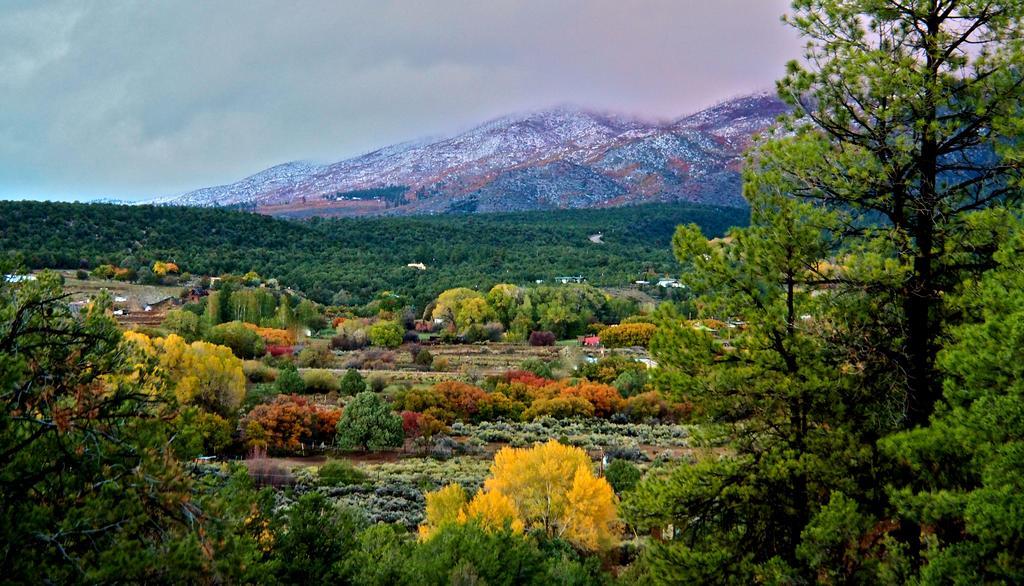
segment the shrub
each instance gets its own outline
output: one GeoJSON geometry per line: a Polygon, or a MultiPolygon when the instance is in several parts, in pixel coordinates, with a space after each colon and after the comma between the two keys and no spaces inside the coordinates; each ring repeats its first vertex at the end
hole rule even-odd
{"type": "Polygon", "coordinates": [[[403,432],[407,438],[415,439],[420,436],[420,422],[422,418],[422,414],[412,411],[405,410],[400,413],[402,420],[403,432]]]}
{"type": "Polygon", "coordinates": [[[586,400],[579,397],[566,397],[561,396],[548,399],[538,399],[522,414],[523,419],[529,421],[548,416],[557,419],[564,419],[576,417],[592,417],[594,413],[594,406],[586,400]]]}
{"type": "Polygon", "coordinates": [[[400,324],[390,321],[381,321],[370,327],[368,333],[369,340],[372,345],[387,348],[398,348],[402,343],[405,330],[400,324]]]}
{"type": "Polygon", "coordinates": [[[254,324],[243,322],[246,327],[254,332],[262,338],[266,345],[285,346],[293,346],[296,342],[295,334],[289,330],[263,327],[260,327],[254,324]]]}
{"type": "Polygon", "coordinates": [[[200,334],[200,321],[198,316],[191,312],[177,309],[168,311],[161,325],[170,332],[178,334],[187,341],[192,342],[199,338],[200,334]]]}
{"type": "Polygon", "coordinates": [[[650,340],[657,328],[654,324],[648,323],[631,323],[618,325],[607,327],[598,334],[603,345],[610,348],[623,347],[646,347],[650,344],[650,340]]]}
{"type": "Polygon", "coordinates": [[[335,356],[330,350],[327,344],[321,343],[312,343],[300,351],[296,359],[298,366],[309,368],[331,368],[335,362],[335,356]]]}
{"type": "Polygon", "coordinates": [[[660,396],[657,392],[653,392],[642,393],[629,398],[626,403],[624,411],[630,421],[638,422],[642,422],[654,419],[664,420],[671,417],[672,414],[669,406],[660,396]]]}
{"type": "Polygon", "coordinates": [[[440,406],[448,416],[444,418],[449,421],[455,419],[466,421],[472,420],[479,410],[479,404],[487,399],[487,394],[482,388],[458,381],[445,381],[434,385],[433,391],[440,399],[440,406]]]}
{"type": "Polygon", "coordinates": [[[89,278],[89,273],[82,269],[80,269],[76,271],[76,279],[81,280],[88,280],[89,278]]]}
{"type": "Polygon", "coordinates": [[[539,377],[547,379],[554,379],[554,375],[550,364],[540,359],[532,358],[521,363],[520,367],[522,370],[530,372],[539,377]]]}
{"type": "Polygon", "coordinates": [[[211,328],[206,337],[209,342],[229,347],[238,358],[255,358],[261,356],[265,353],[265,344],[262,338],[255,332],[239,321],[235,321],[218,325],[211,328]]]}
{"type": "Polygon", "coordinates": [[[402,418],[393,412],[379,395],[371,392],[361,392],[347,404],[337,426],[338,445],[341,449],[350,450],[360,448],[366,450],[377,451],[401,446],[404,439],[402,418]]]}
{"type": "Polygon", "coordinates": [[[383,392],[387,387],[387,380],[381,375],[375,374],[367,377],[367,386],[370,391],[377,393],[383,392]]]}
{"type": "Polygon", "coordinates": [[[330,345],[332,349],[344,351],[350,351],[360,349],[369,345],[369,340],[365,330],[359,329],[360,330],[342,331],[331,338],[330,345]]]}
{"type": "Polygon", "coordinates": [[[529,344],[532,346],[553,346],[556,340],[555,335],[549,331],[534,331],[530,333],[529,340],[529,344]]]}
{"type": "Polygon", "coordinates": [[[305,392],[305,382],[293,365],[288,364],[278,371],[277,377],[275,381],[275,386],[278,392],[282,394],[295,394],[305,392]]]}
{"type": "Polygon", "coordinates": [[[346,460],[331,460],[319,468],[318,473],[318,479],[320,484],[324,486],[346,486],[363,484],[369,480],[369,476],[350,462],[346,460]]]}
{"type": "Polygon", "coordinates": [[[414,358],[414,363],[418,366],[430,368],[429,367],[433,364],[434,358],[432,354],[425,348],[419,349],[414,358]]]}
{"type": "Polygon", "coordinates": [[[613,354],[593,363],[585,363],[578,366],[576,370],[577,376],[586,378],[593,381],[611,385],[622,373],[629,371],[646,371],[646,367],[641,363],[637,362],[630,358],[619,354],[613,354]]]}
{"type": "Polygon", "coordinates": [[[247,360],[243,362],[243,372],[249,382],[256,384],[274,382],[277,377],[277,371],[271,368],[259,361],[253,360],[247,360]]]}
{"type": "Polygon", "coordinates": [[[327,370],[317,369],[304,371],[300,376],[304,384],[306,393],[323,393],[338,392],[340,388],[339,380],[334,374],[327,370]]]}
{"type": "Polygon", "coordinates": [[[582,380],[578,385],[565,387],[560,394],[565,397],[579,397],[589,402],[594,407],[594,415],[601,417],[607,417],[619,411],[625,406],[625,402],[622,398],[617,389],[611,386],[582,380]]]}
{"type": "Polygon", "coordinates": [[[360,373],[354,369],[348,369],[346,373],[342,378],[340,382],[339,391],[342,395],[353,396],[366,391],[366,384],[364,379],[360,373]]]}
{"type": "Polygon", "coordinates": [[[627,461],[622,459],[613,459],[605,471],[605,477],[616,493],[621,494],[632,490],[638,483],[642,477],[642,473],[639,468],[627,461]]]}
{"type": "Polygon", "coordinates": [[[319,406],[302,397],[294,395],[278,395],[271,402],[257,405],[244,417],[240,423],[244,440],[250,448],[264,448],[276,452],[295,452],[305,447],[313,448],[316,443],[330,443],[333,439],[337,423],[342,413],[340,409],[319,406]]]}
{"type": "Polygon", "coordinates": [[[612,384],[620,393],[624,397],[630,397],[639,394],[643,392],[648,380],[648,376],[646,370],[629,370],[622,373],[618,376],[612,384]]]}

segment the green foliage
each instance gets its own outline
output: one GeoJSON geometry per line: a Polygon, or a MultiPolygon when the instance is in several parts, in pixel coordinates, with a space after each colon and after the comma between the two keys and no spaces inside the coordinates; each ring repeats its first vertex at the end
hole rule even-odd
{"type": "Polygon", "coordinates": [[[162,324],[162,327],[173,333],[176,333],[187,341],[192,342],[200,338],[201,334],[200,323],[199,317],[194,313],[187,311],[175,309],[168,311],[162,324]]]}
{"type": "Polygon", "coordinates": [[[369,479],[368,475],[347,460],[332,460],[320,467],[318,471],[318,478],[321,485],[328,486],[343,486],[363,484],[369,479]]]}
{"type": "Polygon", "coordinates": [[[398,348],[402,343],[405,330],[401,325],[392,321],[381,321],[371,326],[368,331],[369,340],[372,345],[387,348],[398,348]]]}
{"type": "Polygon", "coordinates": [[[342,395],[349,396],[355,396],[367,390],[367,386],[365,381],[361,374],[355,368],[349,368],[341,379],[339,391],[342,395]]]}
{"type": "Polygon", "coordinates": [[[392,411],[384,400],[377,394],[370,392],[363,392],[356,395],[354,399],[346,404],[341,418],[337,426],[337,441],[340,448],[346,450],[360,449],[374,451],[384,450],[401,446],[404,440],[404,435],[401,417],[392,411]]]}
{"type": "Polygon", "coordinates": [[[265,352],[265,345],[263,339],[254,331],[239,321],[234,321],[212,326],[206,334],[206,340],[212,343],[230,348],[234,354],[240,358],[248,359],[261,357],[265,352]]]}
{"type": "MultiPolygon", "coordinates": [[[[77,318],[64,302],[58,276],[44,272],[34,281],[0,284],[0,459],[0,539],[5,580],[15,583],[186,582],[258,582],[255,565],[259,557],[256,541],[246,534],[241,521],[257,508],[245,475],[204,479],[176,460],[178,411],[172,384],[151,356],[124,342],[115,322],[104,315],[111,299],[103,294],[77,318]]],[[[199,435],[218,443],[219,439],[189,424],[199,435]]]]}
{"type": "Polygon", "coordinates": [[[427,348],[421,348],[416,354],[414,358],[414,362],[417,366],[426,367],[430,367],[433,363],[434,358],[427,348]]]}
{"type": "Polygon", "coordinates": [[[351,566],[350,554],[358,547],[357,534],[366,526],[364,519],[352,510],[339,507],[328,500],[320,493],[312,492],[304,495],[278,518],[273,563],[275,576],[283,583],[294,584],[306,584],[345,583],[358,569],[351,566]]]}
{"type": "MultiPolygon", "coordinates": [[[[647,268],[666,273],[674,267],[667,247],[676,224],[696,221],[710,234],[720,235],[731,226],[746,223],[746,210],[685,204],[660,204],[614,209],[402,218],[324,219],[296,222],[214,208],[127,206],[33,202],[0,202],[0,250],[22,254],[31,268],[77,268],[83,258],[92,266],[122,261],[125,242],[139,243],[136,253],[150,260],[173,258],[195,275],[242,274],[250,270],[299,290],[320,303],[330,303],[335,293],[344,287],[353,303],[368,303],[379,291],[390,290],[411,299],[420,308],[445,290],[463,285],[485,291],[500,281],[522,283],[582,272],[596,285],[622,285],[647,268]],[[433,259],[427,271],[412,271],[405,266],[412,258],[433,259]],[[586,236],[602,230],[608,243],[597,248],[588,242],[586,236]]],[[[287,315],[277,327],[292,325],[287,315]]],[[[211,324],[233,319],[225,316],[211,324]]]]}
{"type": "Polygon", "coordinates": [[[521,369],[532,373],[540,377],[554,380],[554,375],[552,371],[551,364],[540,359],[532,358],[524,361],[520,366],[521,369]]]}
{"type": "Polygon", "coordinates": [[[278,371],[277,377],[274,383],[274,387],[277,393],[286,395],[303,393],[306,389],[306,384],[303,378],[292,364],[287,364],[278,371]]]}
{"type": "Polygon", "coordinates": [[[314,370],[307,370],[301,373],[301,378],[304,385],[305,392],[310,393],[319,393],[324,394],[332,392],[336,392],[340,390],[340,385],[338,377],[328,370],[312,369],[314,370]]]}
{"type": "Polygon", "coordinates": [[[638,484],[642,477],[642,472],[634,464],[622,459],[613,459],[606,468],[605,473],[605,477],[616,493],[621,494],[632,490],[638,484]]]}

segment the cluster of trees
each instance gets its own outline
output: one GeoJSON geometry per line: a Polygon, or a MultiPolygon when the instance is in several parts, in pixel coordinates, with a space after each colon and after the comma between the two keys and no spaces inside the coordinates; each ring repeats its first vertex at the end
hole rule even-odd
{"type": "Polygon", "coordinates": [[[528,449],[504,448],[495,455],[490,476],[483,487],[469,500],[461,485],[451,484],[426,495],[425,523],[418,528],[422,539],[429,540],[442,528],[455,524],[476,523],[486,531],[510,531],[521,534],[525,529],[540,531],[549,538],[555,537],[564,539],[586,551],[600,551],[614,545],[618,530],[617,498],[610,484],[603,478],[595,476],[590,458],[582,449],[563,445],[553,440],[528,449]]]}
{"type": "Polygon", "coordinates": [[[740,315],[746,323],[725,349],[704,332],[682,324],[675,308],[665,306],[651,347],[659,363],[657,383],[664,391],[691,402],[700,418],[729,424],[731,457],[705,460],[641,482],[624,504],[626,518],[639,528],[660,528],[666,540],[652,542],[642,557],[642,569],[653,582],[814,583],[1018,583],[1024,579],[1021,423],[1021,300],[1021,119],[1024,7],[1024,2],[797,0],[790,22],[809,42],[805,61],[791,64],[779,92],[795,107],[784,134],[762,143],[751,155],[744,188],[752,209],[751,227],[733,231],[728,239],[708,241],[695,225],[678,230],[673,245],[703,317],[740,315]]]}
{"type": "Polygon", "coordinates": [[[508,340],[526,341],[532,332],[551,332],[557,340],[584,334],[596,324],[616,323],[638,311],[635,301],[611,296],[592,286],[584,284],[522,287],[501,282],[492,287],[486,294],[464,287],[446,290],[426,307],[424,318],[442,321],[444,327],[470,341],[499,338],[504,331],[508,340]]]}
{"type": "Polygon", "coordinates": [[[394,400],[395,409],[420,415],[447,424],[457,421],[466,422],[490,421],[499,419],[530,420],[546,417],[561,419],[577,417],[595,417],[616,419],[625,421],[673,420],[686,411],[667,402],[656,392],[631,389],[634,393],[626,399],[615,386],[583,379],[550,380],[527,371],[510,371],[499,380],[491,381],[490,390],[459,381],[445,381],[429,387],[416,387],[398,392],[394,400]]]}
{"type": "MultiPolygon", "coordinates": [[[[282,508],[270,489],[257,493],[245,469],[193,467],[179,450],[189,440],[180,423],[198,410],[213,415],[236,407],[237,394],[216,392],[186,376],[224,362],[222,376],[236,377],[239,359],[198,342],[188,343],[176,335],[154,340],[139,334],[122,334],[107,312],[110,300],[100,297],[78,317],[64,304],[59,276],[44,273],[35,281],[0,283],[0,436],[0,482],[5,498],[0,501],[0,555],[7,580],[14,582],[105,582],[294,583],[338,581],[357,584],[413,584],[457,581],[501,583],[589,583],[603,579],[600,567],[557,536],[557,531],[588,539],[606,526],[602,515],[551,518],[554,533],[548,534],[485,526],[475,521],[440,528],[423,543],[399,525],[369,525],[357,511],[337,506],[315,491],[282,508]]],[[[593,490],[580,488],[564,498],[593,498],[593,490]]],[[[516,497],[520,491],[496,485],[487,489],[516,497]]],[[[576,466],[575,476],[601,487],[576,466]]],[[[605,511],[614,511],[605,493],[600,500],[605,511]]],[[[235,391],[237,379],[216,388],[235,391]]],[[[323,426],[330,426],[330,415],[320,414],[323,426]]],[[[309,410],[298,409],[294,417],[303,419],[309,410]]]]}
{"type": "Polygon", "coordinates": [[[746,210],[685,204],[658,204],[619,209],[561,211],[445,217],[283,220],[221,209],[34,202],[0,202],[0,251],[18,256],[28,268],[90,269],[106,263],[138,272],[158,261],[175,260],[181,268],[197,275],[241,274],[254,270],[323,304],[347,305],[369,303],[379,291],[392,291],[410,298],[415,306],[423,307],[445,289],[463,286],[484,290],[502,281],[528,283],[565,274],[585,274],[594,285],[622,285],[649,271],[663,274],[674,269],[668,248],[675,225],[695,221],[710,234],[722,234],[729,227],[747,222],[746,210]],[[595,245],[586,238],[602,231],[606,244],[595,245]],[[410,262],[426,263],[426,272],[408,268],[410,262]]]}

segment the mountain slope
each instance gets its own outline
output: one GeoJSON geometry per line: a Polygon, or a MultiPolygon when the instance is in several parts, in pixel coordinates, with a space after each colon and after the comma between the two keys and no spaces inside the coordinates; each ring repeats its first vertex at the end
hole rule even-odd
{"type": "Polygon", "coordinates": [[[197,206],[244,206],[275,215],[431,214],[453,212],[510,211],[602,207],[657,201],[683,201],[743,207],[738,174],[744,151],[754,135],[770,127],[785,106],[770,94],[758,94],[726,102],[671,122],[657,123],[566,107],[496,119],[453,137],[398,144],[329,165],[296,162],[279,165],[232,184],[207,188],[164,199],[160,203],[197,206]]]}

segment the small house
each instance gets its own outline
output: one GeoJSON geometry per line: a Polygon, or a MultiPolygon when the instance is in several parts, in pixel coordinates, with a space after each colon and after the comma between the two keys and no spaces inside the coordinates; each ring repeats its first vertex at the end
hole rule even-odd
{"type": "Polygon", "coordinates": [[[562,284],[582,284],[587,280],[581,275],[576,276],[560,276],[555,278],[555,281],[562,284]]]}

